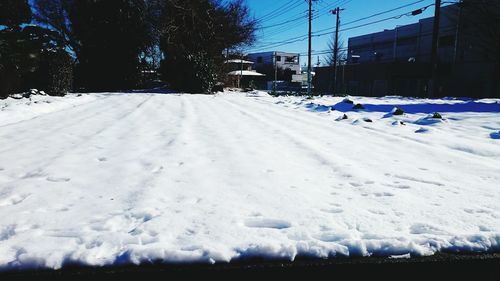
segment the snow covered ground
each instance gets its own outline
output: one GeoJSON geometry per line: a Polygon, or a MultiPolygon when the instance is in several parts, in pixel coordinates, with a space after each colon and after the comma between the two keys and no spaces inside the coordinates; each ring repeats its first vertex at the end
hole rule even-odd
{"type": "Polygon", "coordinates": [[[271,97],[264,94],[225,93],[217,95],[137,94],[106,94],[72,95],[62,98],[37,96],[30,100],[0,100],[0,269],[44,267],[57,268],[69,264],[105,265],[162,260],[166,262],[224,262],[253,256],[293,259],[298,255],[319,257],[383,255],[391,256],[428,255],[440,250],[463,251],[500,250],[500,100],[424,100],[395,97],[377,98],[351,97],[352,102],[364,104],[364,110],[352,110],[353,105],[338,98],[271,97]],[[401,116],[389,114],[395,106],[407,112],[401,116]],[[444,119],[428,118],[436,110],[444,119]]]}

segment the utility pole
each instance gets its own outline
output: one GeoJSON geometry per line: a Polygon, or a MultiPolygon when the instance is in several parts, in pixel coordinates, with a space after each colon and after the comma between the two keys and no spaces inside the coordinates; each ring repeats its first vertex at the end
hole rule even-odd
{"type": "Polygon", "coordinates": [[[432,47],[431,56],[431,76],[432,74],[431,84],[429,88],[429,98],[435,97],[439,93],[438,70],[438,55],[439,39],[440,17],[441,0],[435,0],[435,11],[433,25],[432,47]]]}
{"type": "Polygon", "coordinates": [[[332,94],[336,94],[335,93],[337,89],[337,76],[338,56],[339,47],[338,45],[338,41],[340,21],[340,11],[343,10],[338,7],[336,9],[332,10],[332,14],[336,15],[336,25],[335,36],[333,60],[334,68],[334,81],[333,85],[332,94]]]}
{"type": "Polygon", "coordinates": [[[241,88],[242,88],[241,83],[242,78],[243,74],[243,54],[240,54],[240,75],[238,83],[238,87],[241,88]]]}
{"type": "Polygon", "coordinates": [[[308,38],[308,67],[307,78],[308,86],[307,93],[310,97],[311,93],[312,79],[311,59],[312,39],[312,0],[308,0],[309,9],[308,12],[309,23],[308,38]]]}
{"type": "Polygon", "coordinates": [[[458,6],[459,4],[459,13],[457,22],[455,38],[454,51],[454,55],[453,62],[455,68],[457,62],[458,56],[458,52],[461,36],[460,36],[463,13],[463,0],[459,0],[458,6]]]}
{"type": "Polygon", "coordinates": [[[276,88],[277,84],[277,57],[276,52],[273,53],[274,59],[274,79],[273,90],[275,93],[277,86],[276,88]]]}

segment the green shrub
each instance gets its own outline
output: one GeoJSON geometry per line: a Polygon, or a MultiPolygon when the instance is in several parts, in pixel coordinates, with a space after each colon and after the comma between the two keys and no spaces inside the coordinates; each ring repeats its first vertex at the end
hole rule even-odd
{"type": "Polygon", "coordinates": [[[167,57],[164,61],[162,67],[162,72],[164,79],[169,82],[173,89],[190,93],[210,93],[217,81],[217,73],[214,61],[209,56],[203,52],[198,52],[191,54],[185,54],[173,57],[167,57]]]}
{"type": "Polygon", "coordinates": [[[18,73],[14,67],[7,65],[2,65],[0,62],[0,99],[4,99],[6,98],[11,94],[15,93],[19,87],[20,83],[20,78],[18,73]]]}
{"type": "Polygon", "coordinates": [[[438,119],[442,119],[442,117],[440,113],[436,112],[434,112],[432,116],[432,118],[438,119]]]}
{"type": "Polygon", "coordinates": [[[357,110],[364,109],[364,106],[361,104],[359,103],[355,105],[354,104],[353,109],[357,110]]]}
{"type": "Polygon", "coordinates": [[[253,89],[252,90],[256,88],[256,84],[254,80],[250,80],[249,83],[249,88],[253,89]]]}
{"type": "Polygon", "coordinates": [[[42,53],[40,67],[37,72],[39,81],[39,85],[36,86],[41,90],[44,90],[47,94],[55,96],[62,96],[72,90],[73,76],[73,63],[72,59],[67,52],[60,50],[56,51],[46,51],[42,53]]]}
{"type": "Polygon", "coordinates": [[[399,108],[395,108],[395,110],[393,110],[393,115],[403,115],[404,113],[404,111],[403,110],[399,108]]]}

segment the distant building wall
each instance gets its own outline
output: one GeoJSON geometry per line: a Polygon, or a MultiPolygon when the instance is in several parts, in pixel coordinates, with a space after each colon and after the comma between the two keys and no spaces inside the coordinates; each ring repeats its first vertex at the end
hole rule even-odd
{"type": "MultiPolygon", "coordinates": [[[[394,95],[427,97],[429,84],[431,76],[430,56],[431,52],[433,17],[420,20],[418,23],[398,27],[390,30],[349,38],[348,43],[348,60],[347,65],[337,67],[337,82],[335,94],[343,94],[374,96],[394,95]]],[[[438,74],[439,92],[436,96],[496,97],[500,99],[500,79],[498,58],[492,60],[490,55],[480,45],[485,43],[477,40],[477,30],[472,17],[465,9],[461,10],[458,5],[450,5],[442,8],[438,46],[438,59],[439,65],[438,74]]],[[[326,93],[331,93],[333,86],[334,69],[330,67],[320,67],[315,69],[316,75],[314,81],[315,91],[326,93]]]]}
{"type": "Polygon", "coordinates": [[[250,61],[254,62],[254,68],[258,69],[266,65],[272,65],[273,67],[277,66],[279,68],[286,69],[290,69],[297,74],[301,74],[300,67],[300,54],[296,53],[290,53],[284,52],[274,51],[272,52],[252,53],[247,56],[250,61]]]}
{"type": "MultiPolygon", "coordinates": [[[[425,63],[430,61],[432,43],[433,17],[420,20],[418,23],[396,27],[395,29],[349,38],[348,43],[348,63],[394,62],[401,61],[412,61],[425,63]]],[[[442,15],[440,23],[439,35],[439,58],[443,63],[452,62],[456,53],[455,42],[458,24],[458,19],[459,7],[456,5],[450,5],[442,8],[442,15]]]]}

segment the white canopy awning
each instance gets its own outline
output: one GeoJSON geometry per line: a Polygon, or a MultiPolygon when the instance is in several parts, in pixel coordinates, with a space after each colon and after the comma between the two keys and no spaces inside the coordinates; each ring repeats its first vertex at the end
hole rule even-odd
{"type": "Polygon", "coordinates": [[[263,74],[259,73],[255,71],[244,70],[242,71],[238,70],[236,71],[232,71],[228,73],[228,75],[235,76],[266,76],[263,74]]]}
{"type": "Polygon", "coordinates": [[[254,64],[254,62],[240,59],[229,59],[231,60],[226,60],[225,63],[229,63],[242,64],[254,64]]]}

